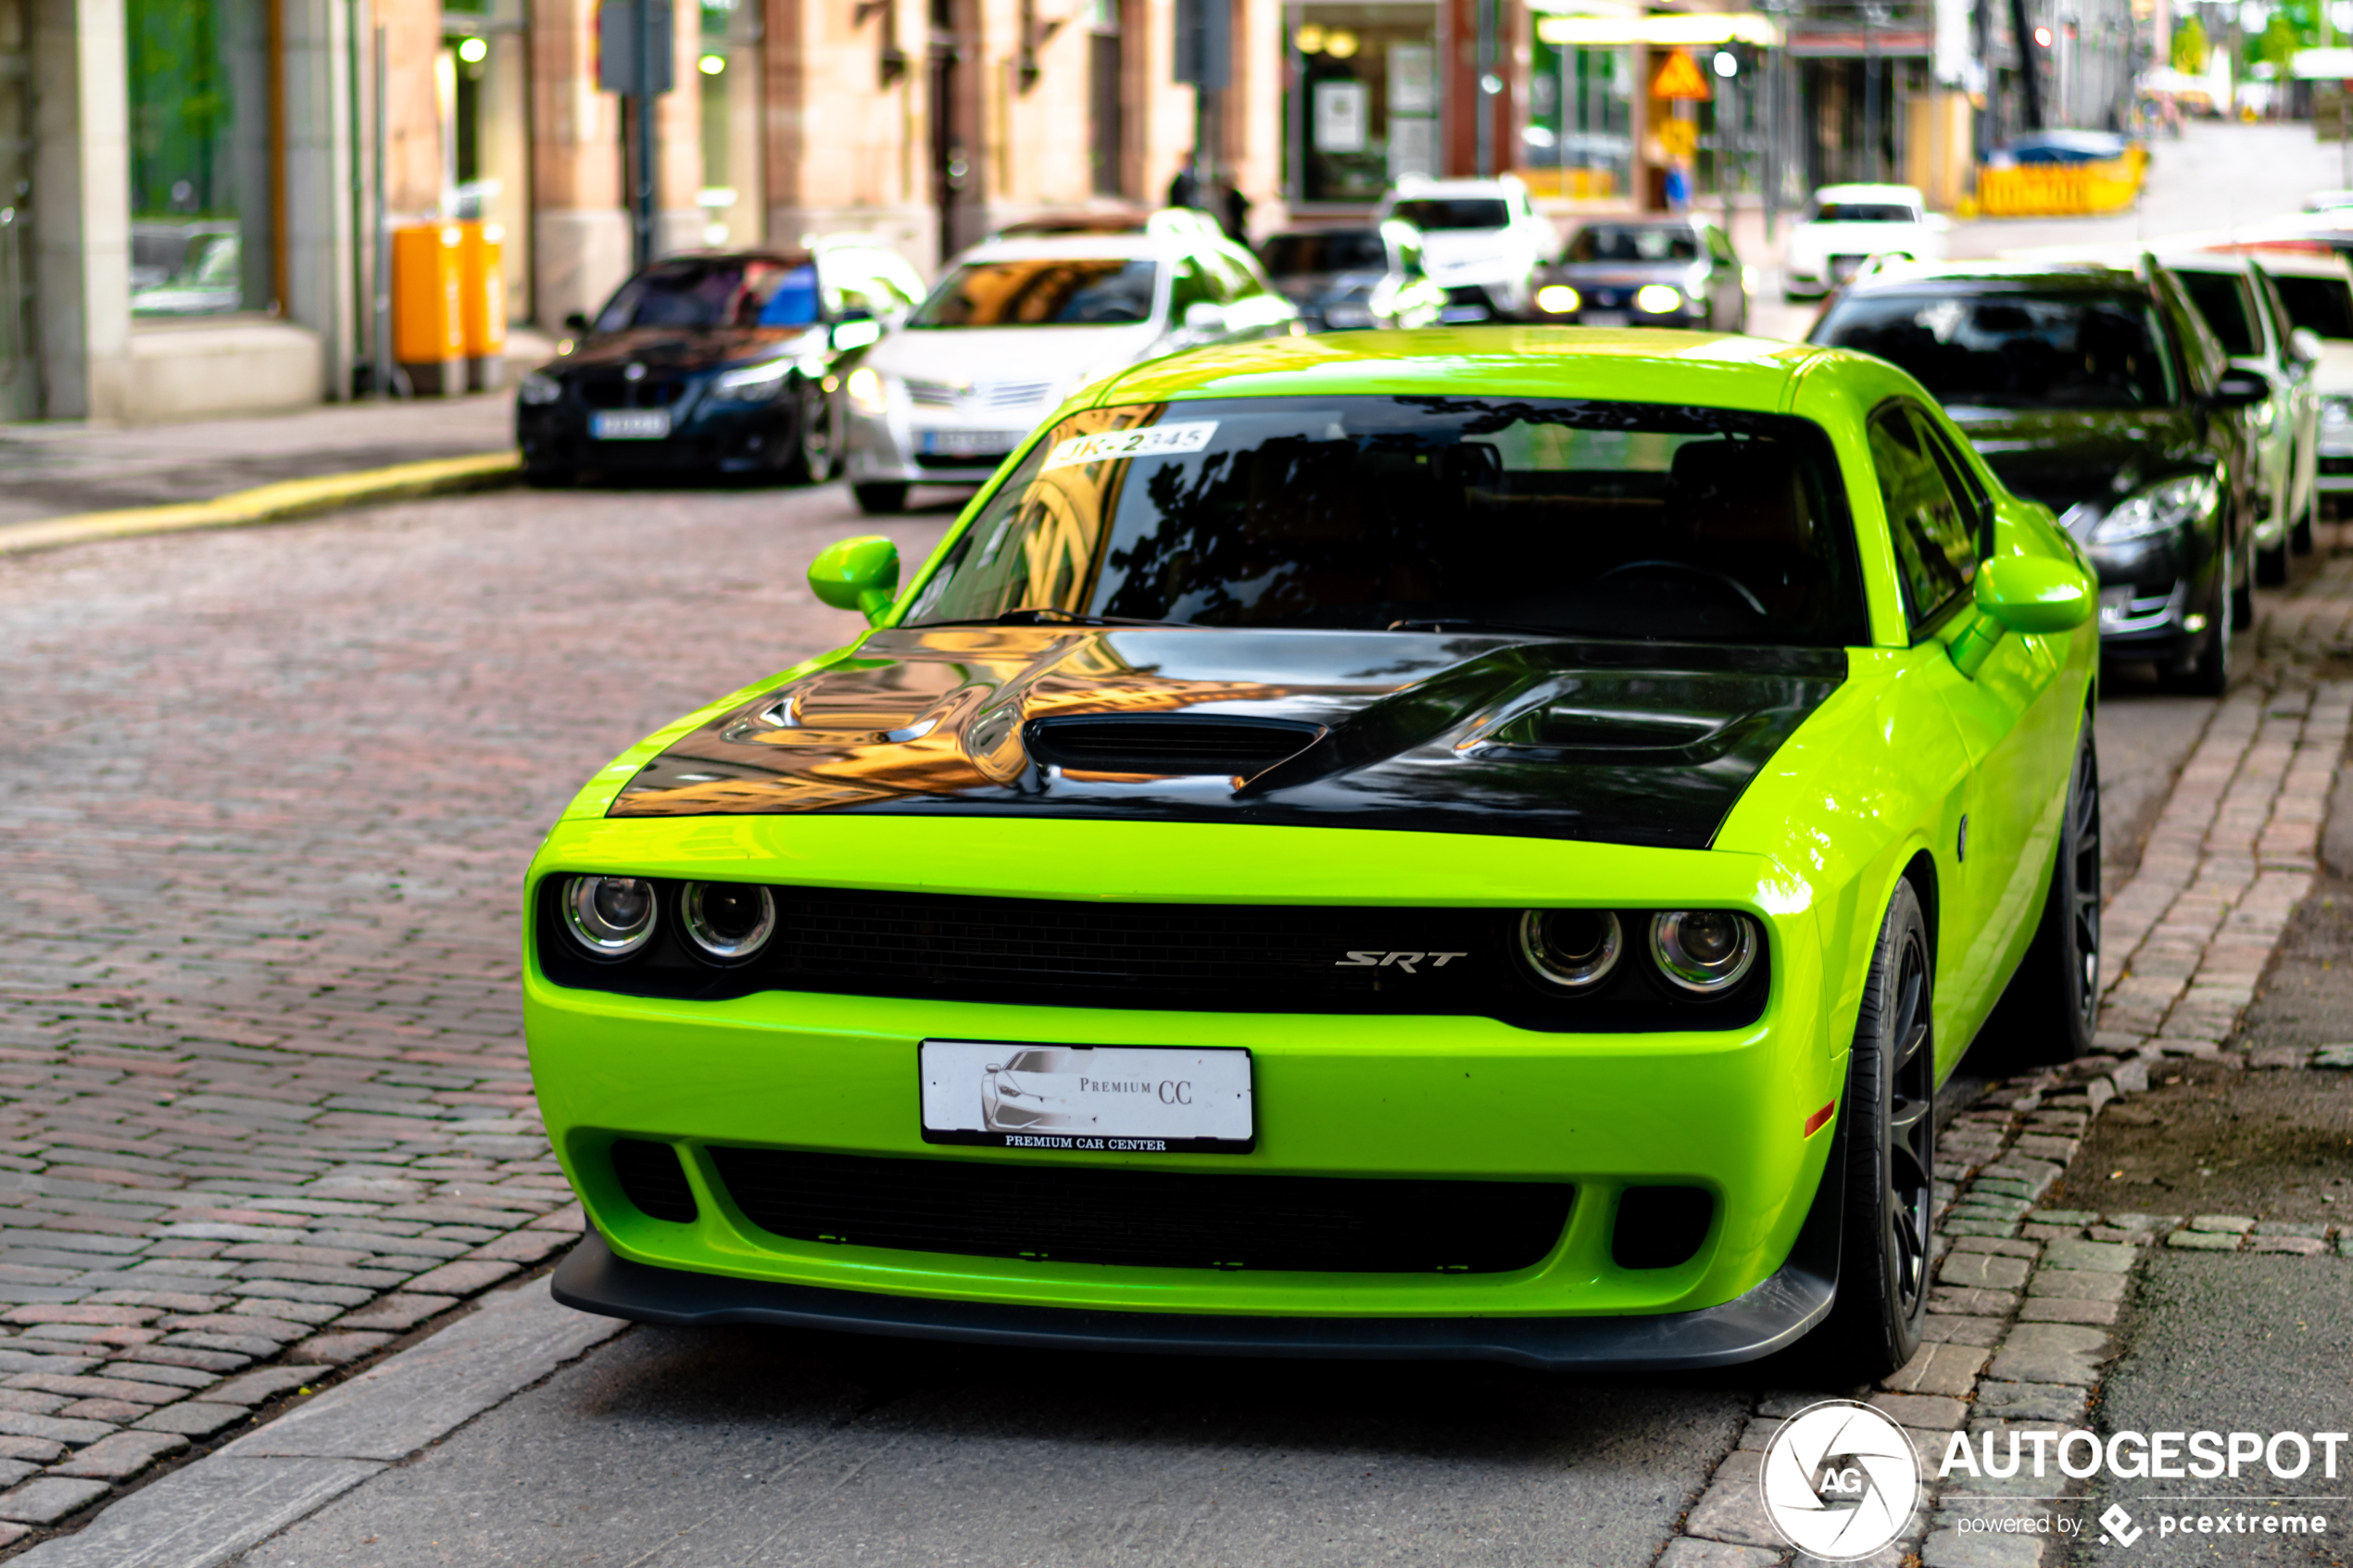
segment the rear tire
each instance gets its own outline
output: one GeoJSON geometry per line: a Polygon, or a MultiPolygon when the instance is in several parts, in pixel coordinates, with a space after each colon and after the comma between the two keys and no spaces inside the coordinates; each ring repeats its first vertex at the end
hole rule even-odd
{"type": "Polygon", "coordinates": [[[861,511],[868,515],[883,515],[895,514],[904,510],[910,486],[904,483],[870,482],[853,483],[851,487],[853,497],[861,511]]]}
{"type": "Polygon", "coordinates": [[[1872,1382],[1903,1366],[1919,1348],[1929,1291],[1935,1141],[1932,976],[1922,909],[1910,881],[1900,881],[1882,923],[1860,1009],[1840,1118],[1844,1188],[1838,1285],[1831,1311],[1812,1339],[1818,1357],[1836,1386],[1872,1382]]]}
{"type": "Polygon", "coordinates": [[[2102,846],[2096,747],[2088,714],[2080,736],[2046,900],[2033,940],[1971,1052],[1998,1073],[2074,1060],[2090,1050],[2098,1005],[2102,846]]]}
{"type": "Polygon", "coordinates": [[[793,446],[786,466],[788,479],[812,484],[823,484],[835,477],[838,461],[837,424],[832,399],[815,383],[799,381],[793,425],[793,446]]]}

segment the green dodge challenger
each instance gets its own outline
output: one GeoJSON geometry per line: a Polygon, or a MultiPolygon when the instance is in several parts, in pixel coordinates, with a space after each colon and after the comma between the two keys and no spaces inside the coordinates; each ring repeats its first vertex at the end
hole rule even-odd
{"type": "Polygon", "coordinates": [[[1224,1354],[1491,1359],[1546,1368],[1715,1366],[1798,1342],[1859,1379],[1901,1364],[1918,1346],[1931,1258],[1936,1088],[1980,1034],[2010,1060],[2063,1060],[2086,1048],[2096,998],[2099,891],[2091,573],[2046,509],[2011,496],[1913,379],[1882,361],[1833,349],[1670,332],[1487,328],[1280,339],[1176,355],[1087,387],[1014,453],[909,584],[886,540],[837,544],[811,569],[818,596],[872,621],[859,641],[722,698],[625,752],[567,809],[529,871],[524,969],[530,1054],[549,1134],[594,1226],[554,1277],[560,1300],[640,1322],[791,1324],[996,1344],[1224,1354]]]}

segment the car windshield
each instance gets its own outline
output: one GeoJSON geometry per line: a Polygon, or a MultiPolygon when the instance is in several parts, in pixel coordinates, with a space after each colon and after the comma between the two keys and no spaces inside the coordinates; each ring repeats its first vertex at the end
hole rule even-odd
{"type": "Polygon", "coordinates": [[[1355,270],[1385,270],[1388,257],[1380,232],[1370,229],[1276,234],[1261,245],[1261,259],[1270,276],[1280,277],[1355,270]]]}
{"type": "Polygon", "coordinates": [[[1813,221],[1831,223],[1906,223],[1919,221],[1919,214],[1910,207],[1898,203],[1872,202],[1824,201],[1818,205],[1813,215],[1813,221]]]}
{"type": "Polygon", "coordinates": [[[1510,224],[1508,205],[1500,198],[1411,198],[1396,201],[1390,216],[1427,231],[1504,229],[1510,224]]]}
{"type": "Polygon", "coordinates": [[[928,328],[1144,323],[1151,318],[1157,268],[1151,260],[1116,257],[1051,257],[972,262],[959,267],[938,284],[907,321],[911,327],[928,328]]]}
{"type": "Polygon", "coordinates": [[[1973,295],[1881,294],[1849,295],[1836,304],[1810,336],[1815,343],[1865,351],[1894,362],[1913,375],[1943,403],[2003,408],[2106,408],[2165,406],[2172,402],[2171,377],[2151,308],[2143,298],[2087,293],[2049,294],[2004,291],[1973,295]]]}
{"type": "Polygon", "coordinates": [[[1865,641],[1863,603],[1835,459],[1820,428],[1794,418],[1684,407],[1579,400],[1352,395],[1214,400],[1114,407],[1071,415],[1038,440],[954,543],[911,608],[912,624],[1095,617],[1218,627],[1506,631],[1593,637],[1834,646],[1865,641]]]}
{"type": "Polygon", "coordinates": [[[628,281],[614,295],[595,321],[595,331],[605,333],[649,328],[709,329],[750,325],[808,325],[816,320],[814,274],[809,266],[761,259],[681,259],[659,263],[628,281]],[[795,295],[805,290],[805,305],[781,295],[795,295]],[[769,318],[771,306],[776,307],[777,320],[769,318]]]}
{"type": "Polygon", "coordinates": [[[2215,333],[2226,354],[2234,357],[2254,357],[2263,352],[2250,312],[2250,302],[2245,279],[2239,274],[2183,270],[2177,274],[2203,318],[2215,333]]]}
{"type": "Polygon", "coordinates": [[[1613,262],[1634,263],[1693,261],[1701,257],[1698,237],[1688,228],[1655,226],[1590,225],[1580,230],[1572,241],[1566,258],[1572,262],[1613,262]]]}
{"type": "Polygon", "coordinates": [[[2324,339],[2353,339],[2353,288],[2341,279],[2273,273],[2271,277],[2295,326],[2307,328],[2324,339]]]}

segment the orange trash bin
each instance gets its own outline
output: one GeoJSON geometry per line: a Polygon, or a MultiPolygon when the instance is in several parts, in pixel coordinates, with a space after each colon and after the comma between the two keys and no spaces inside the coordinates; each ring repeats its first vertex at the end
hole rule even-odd
{"type": "Polygon", "coordinates": [[[466,391],[466,340],[462,317],[459,226],[447,222],[403,226],[393,232],[393,355],[417,395],[454,395],[466,391]]]}
{"type": "Polygon", "coordinates": [[[507,326],[503,268],[503,228],[498,224],[481,220],[459,223],[460,313],[469,386],[477,392],[502,385],[507,326]]]}

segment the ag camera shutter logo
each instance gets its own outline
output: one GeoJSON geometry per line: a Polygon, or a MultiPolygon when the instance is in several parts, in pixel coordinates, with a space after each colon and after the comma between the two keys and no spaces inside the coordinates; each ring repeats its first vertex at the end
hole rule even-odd
{"type": "Polygon", "coordinates": [[[1786,1541],[1800,1551],[1829,1562],[1851,1561],[1873,1554],[1901,1536],[1919,1501],[1922,1485],[1920,1462],[1909,1438],[1894,1422],[1875,1408],[1850,1400],[1828,1400],[1806,1408],[1784,1422],[1768,1443],[1760,1474],[1763,1505],[1769,1520],[1786,1541]]]}

